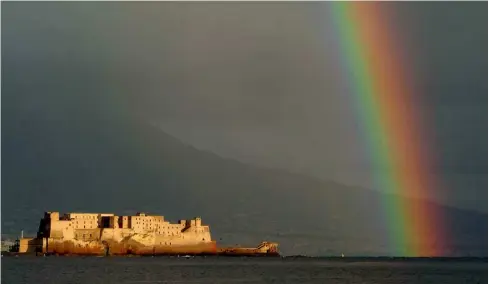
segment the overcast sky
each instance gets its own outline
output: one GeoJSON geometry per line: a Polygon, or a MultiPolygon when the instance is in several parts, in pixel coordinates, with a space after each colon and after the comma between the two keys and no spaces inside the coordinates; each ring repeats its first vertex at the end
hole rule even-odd
{"type": "MultiPolygon", "coordinates": [[[[7,89],[2,87],[2,127],[9,127],[10,118],[18,115],[17,110],[27,111],[35,116],[45,116],[59,108],[75,107],[80,104],[92,105],[98,114],[121,112],[133,114],[161,127],[163,131],[199,148],[256,165],[281,168],[343,183],[371,188],[373,171],[366,158],[365,141],[358,128],[359,124],[346,88],[341,82],[340,66],[337,49],[338,39],[330,15],[331,3],[193,3],[148,2],[144,3],[60,3],[9,3],[2,4],[2,76],[23,84],[13,84],[7,89]],[[40,91],[38,84],[50,87],[50,92],[40,91]]],[[[425,140],[435,152],[431,175],[444,185],[426,192],[426,197],[457,206],[487,211],[487,2],[459,3],[398,2],[389,4],[389,24],[400,40],[414,69],[413,82],[422,93],[423,105],[418,106],[425,115],[429,134],[425,140]]]]}

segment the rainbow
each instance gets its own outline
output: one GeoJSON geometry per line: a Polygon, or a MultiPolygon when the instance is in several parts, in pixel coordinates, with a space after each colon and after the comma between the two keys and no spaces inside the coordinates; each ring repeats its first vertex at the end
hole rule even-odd
{"type": "Polygon", "coordinates": [[[430,153],[422,140],[424,131],[420,119],[421,115],[416,107],[419,102],[411,80],[408,61],[404,59],[399,39],[395,38],[387,19],[388,13],[381,2],[332,2],[332,16],[339,39],[342,62],[359,121],[361,122],[372,166],[375,170],[375,186],[380,189],[396,193],[383,198],[382,203],[386,226],[386,236],[388,248],[394,255],[409,256],[434,256],[442,254],[439,248],[444,239],[439,212],[427,203],[401,197],[407,195],[419,198],[423,197],[430,188],[436,185],[435,181],[430,177],[427,165],[430,153]]]}

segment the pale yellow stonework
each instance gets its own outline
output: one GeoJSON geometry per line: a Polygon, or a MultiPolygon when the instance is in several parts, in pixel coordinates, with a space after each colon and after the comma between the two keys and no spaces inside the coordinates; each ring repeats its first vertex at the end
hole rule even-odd
{"type": "MultiPolygon", "coordinates": [[[[203,225],[200,218],[188,220],[181,220],[177,223],[172,223],[165,221],[163,216],[153,216],[139,213],[134,216],[117,216],[113,214],[93,213],[69,213],[62,215],[57,212],[46,212],[44,220],[46,221],[41,231],[46,232],[46,239],[41,246],[45,247],[44,242],[52,243],[70,241],[76,246],[85,247],[90,247],[91,243],[97,244],[103,241],[122,242],[128,242],[133,241],[145,246],[153,246],[164,245],[168,246],[187,245],[195,245],[203,243],[208,243],[212,241],[209,226],[203,225]]],[[[21,252],[27,252],[27,240],[21,243],[21,252]]]]}

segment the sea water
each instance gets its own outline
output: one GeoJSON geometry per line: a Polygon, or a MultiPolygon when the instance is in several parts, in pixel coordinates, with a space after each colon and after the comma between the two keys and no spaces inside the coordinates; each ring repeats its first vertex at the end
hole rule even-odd
{"type": "Polygon", "coordinates": [[[310,258],[253,258],[197,257],[193,258],[161,257],[34,257],[23,256],[19,257],[1,257],[1,283],[9,284],[28,283],[220,283],[373,283],[377,284],[426,283],[440,284],[487,283],[488,279],[487,259],[449,259],[441,260],[419,259],[404,260],[400,259],[332,259],[310,258]]]}

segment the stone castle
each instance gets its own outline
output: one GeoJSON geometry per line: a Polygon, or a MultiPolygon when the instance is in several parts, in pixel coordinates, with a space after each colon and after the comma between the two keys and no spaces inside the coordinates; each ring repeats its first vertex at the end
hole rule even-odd
{"type": "Polygon", "coordinates": [[[125,254],[129,251],[135,252],[176,251],[181,250],[188,251],[203,252],[215,250],[215,243],[211,238],[209,226],[203,225],[200,218],[181,220],[177,223],[171,223],[165,220],[163,216],[156,216],[138,213],[134,216],[117,216],[113,214],[93,213],[69,213],[61,215],[57,212],[46,212],[41,220],[36,238],[25,238],[20,240],[19,247],[19,252],[42,252],[67,254],[76,253],[100,254],[104,250],[117,254],[125,254]]]}

